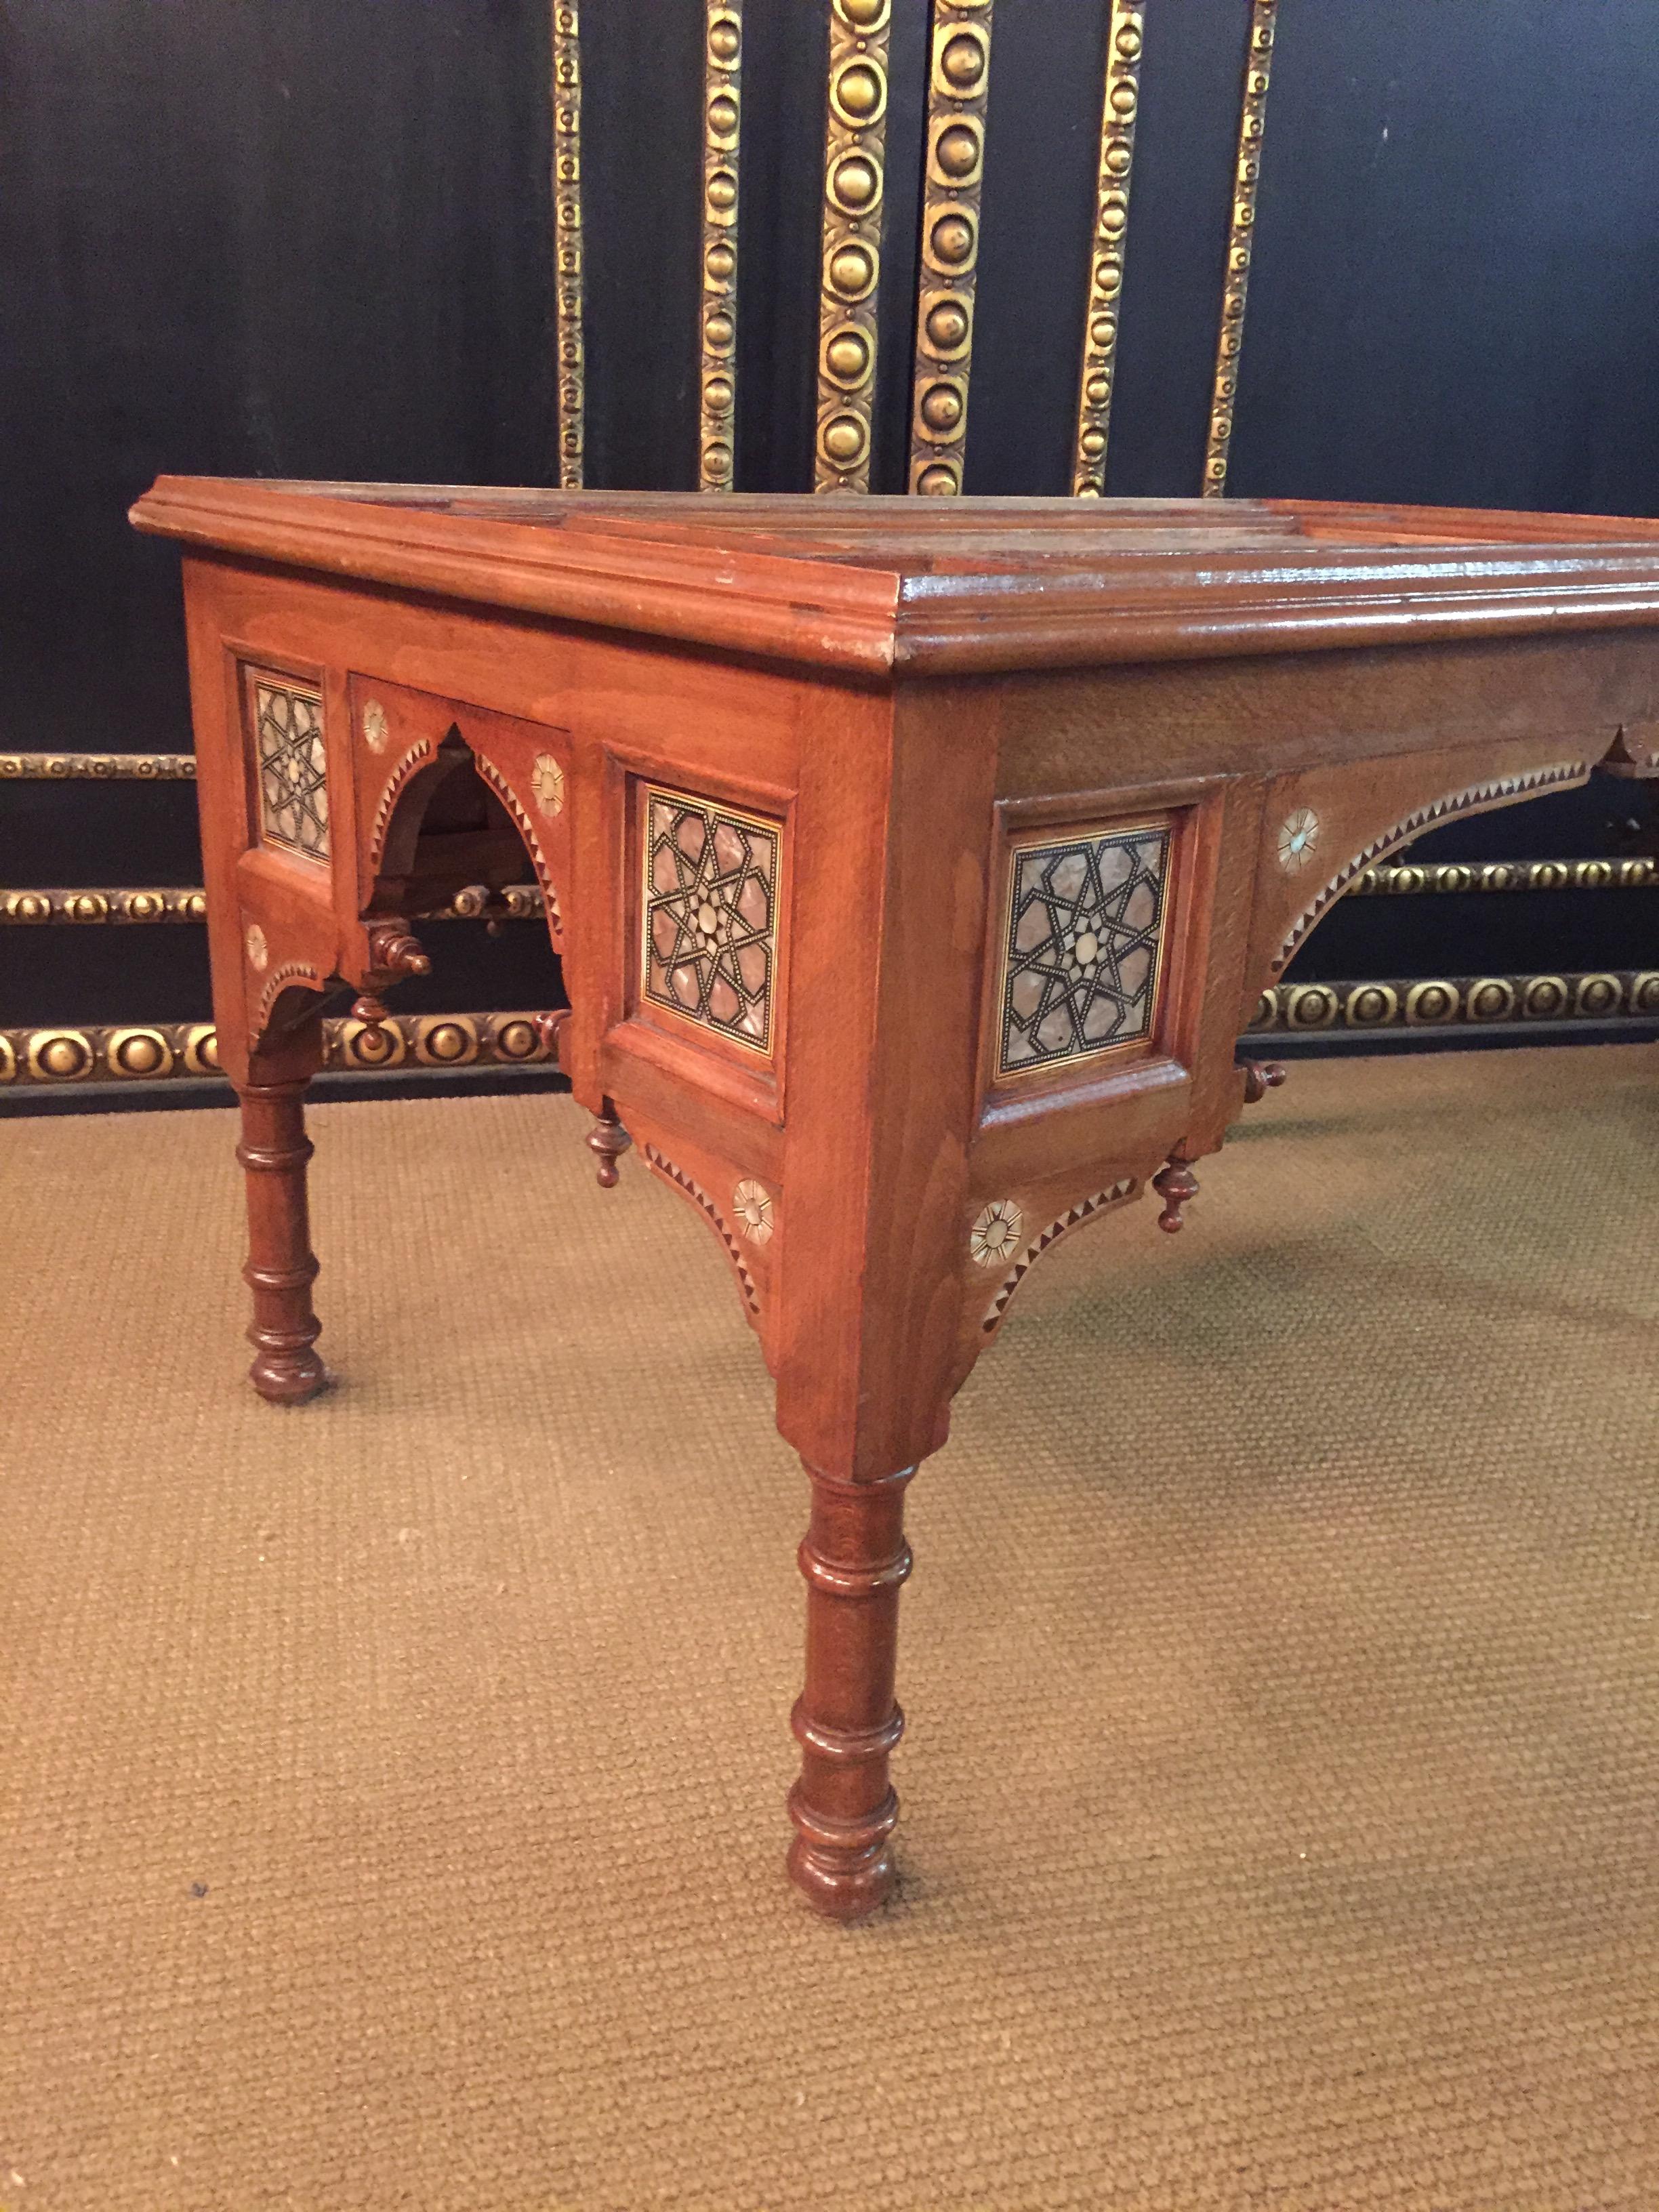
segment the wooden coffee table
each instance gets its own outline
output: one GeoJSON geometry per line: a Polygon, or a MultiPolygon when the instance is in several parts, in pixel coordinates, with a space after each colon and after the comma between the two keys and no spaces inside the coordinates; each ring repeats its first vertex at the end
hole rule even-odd
{"type": "Polygon", "coordinates": [[[951,1402],[1036,1261],[1062,1237],[1156,1188],[1173,1231],[1206,1155],[1267,1076],[1237,1064],[1234,1044],[1261,993],[1359,870],[1437,823],[1583,781],[1593,769],[1659,773],[1659,527],[1626,521],[1295,503],[693,497],[162,478],[133,510],[137,526],[183,543],[218,1053],[241,1098],[258,1390],[288,1403],[319,1389],[301,1099],[341,993],[373,1024],[398,977],[425,967],[415,926],[465,886],[500,890],[534,866],[569,1003],[544,1020],[592,1128],[602,1180],[629,1143],[717,1237],[775,1384],[778,1425],[811,1476],[806,1652],[790,1871],[815,1905],[848,1919],[876,1907],[893,1884],[895,1660],[905,1485],[946,1437],[951,1402]]]}

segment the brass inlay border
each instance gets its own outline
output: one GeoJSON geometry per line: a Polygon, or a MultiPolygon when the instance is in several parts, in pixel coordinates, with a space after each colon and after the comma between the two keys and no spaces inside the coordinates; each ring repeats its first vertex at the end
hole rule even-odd
{"type": "Polygon", "coordinates": [[[889,92],[888,62],[891,0],[831,0],[827,97],[814,490],[868,492],[877,351],[877,307],[884,205],[884,130],[889,92]]]}
{"type": "Polygon", "coordinates": [[[730,492],[734,483],[740,89],[744,0],[706,0],[699,460],[700,489],[730,492]]]}
{"type": "MultiPolygon", "coordinates": [[[[225,1079],[219,1062],[216,1028],[210,1022],[95,1025],[58,1024],[30,1030],[0,1030],[0,1085],[68,1087],[94,1083],[225,1079]]],[[[374,1074],[395,1068],[441,1070],[473,1065],[557,1065],[557,1054],[543,1040],[536,1012],[390,1016],[379,1032],[349,1017],[324,1020],[324,1068],[329,1071],[374,1074]]]]}
{"type": "Polygon", "coordinates": [[[1375,1030],[1486,1025],[1508,1022],[1604,1021],[1659,1017],[1659,971],[1596,971],[1279,985],[1263,992],[1248,1033],[1310,1033],[1335,1028],[1375,1030]]]}
{"type": "Polygon", "coordinates": [[[961,493],[964,462],[994,0],[933,0],[909,458],[908,489],[915,494],[950,496],[961,493]]]}
{"type": "Polygon", "coordinates": [[[194,781],[197,766],[192,754],[142,755],[125,753],[21,752],[0,754],[0,780],[48,781],[97,779],[158,781],[194,781]]]}
{"type": "MultiPolygon", "coordinates": [[[[137,925],[204,922],[207,918],[206,896],[202,887],[152,887],[147,889],[91,887],[0,890],[0,926],[37,927],[46,925],[137,925]]],[[[545,908],[538,885],[513,885],[494,893],[483,886],[468,887],[443,908],[417,916],[421,921],[483,921],[487,923],[542,918],[545,908]]]]}
{"type": "Polygon", "coordinates": [[[577,0],[553,0],[553,173],[556,369],[556,419],[560,488],[580,489],[584,482],[585,349],[583,325],[584,275],[581,198],[580,39],[577,0]]]}
{"type": "Polygon", "coordinates": [[[1277,0],[1254,0],[1243,87],[1224,295],[1201,492],[1205,497],[1219,497],[1224,493],[1237,385],[1276,16],[1277,0]]]}
{"type": "Polygon", "coordinates": [[[1073,495],[1103,495],[1126,254],[1145,13],[1144,0],[1112,0],[1105,64],[1095,219],[1080,379],[1072,489],[1073,495]]]}

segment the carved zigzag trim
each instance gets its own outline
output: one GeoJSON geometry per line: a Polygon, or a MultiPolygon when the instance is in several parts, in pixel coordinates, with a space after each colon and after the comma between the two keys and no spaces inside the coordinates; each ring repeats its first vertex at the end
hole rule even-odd
{"type": "Polygon", "coordinates": [[[436,758],[438,748],[431,739],[423,739],[406,750],[396,763],[382,792],[371,832],[369,861],[371,872],[378,872],[382,854],[385,838],[399,793],[416,770],[436,758]]]}
{"type": "Polygon", "coordinates": [[[304,984],[321,991],[325,987],[325,980],[319,971],[308,963],[291,962],[279,966],[268,981],[260,1000],[257,1027],[261,1032],[267,1024],[277,999],[284,989],[295,983],[304,984]]]}
{"type": "Polygon", "coordinates": [[[713,1199],[690,1175],[669,1160],[657,1147],[647,1142],[644,1147],[647,1159],[654,1169],[693,1200],[713,1224],[720,1236],[739,1279],[744,1296],[752,1315],[758,1318],[761,1311],[760,1292],[746,1266],[740,1246],[713,1199]]]}
{"type": "Polygon", "coordinates": [[[526,845],[543,893],[549,921],[554,933],[562,936],[562,920],[556,891],[533,824],[507,780],[489,760],[474,750],[474,762],[479,772],[501,797],[526,845]]]}
{"type": "Polygon", "coordinates": [[[1581,760],[1491,780],[1439,799],[1405,817],[1370,842],[1330,879],[1297,918],[1273,963],[1274,973],[1282,969],[1316,922],[1360,872],[1402,843],[1446,817],[1522,794],[1584,780],[1589,763],[1581,760]]]}
{"type": "Polygon", "coordinates": [[[1053,1221],[1025,1250],[1004,1277],[981,1322],[981,1328],[988,1335],[998,1327],[1008,1304],[1036,1260],[1069,1231],[1108,1207],[1133,1195],[1139,1187],[1134,1177],[1122,1177],[1111,1187],[1079,1200],[1053,1221]]]}

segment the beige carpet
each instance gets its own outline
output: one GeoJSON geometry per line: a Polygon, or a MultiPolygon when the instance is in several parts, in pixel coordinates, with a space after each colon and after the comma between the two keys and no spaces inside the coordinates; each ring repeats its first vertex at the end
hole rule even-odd
{"type": "Polygon", "coordinates": [[[905,1599],[902,1897],[859,1931],[815,1922],[781,1879],[802,1594],[792,1557],[806,1503],[718,1249],[691,1210],[628,1162],[618,1193],[595,1189],[577,1109],[558,1097],[331,1105],[313,1114],[324,1349],[346,1379],[325,1402],[284,1414],[244,1393],[238,1201],[228,1113],[13,1121],[0,1130],[5,1229],[0,1515],[0,2205],[8,2212],[344,2212],[1124,2209],[1562,2212],[1659,2207],[1659,1052],[1634,1048],[1301,1066],[1205,1177],[1188,1233],[1164,1238],[1144,1206],[1083,1233],[1043,1264],[958,1404],[955,1439],[911,1492],[918,1571],[905,1599]]]}

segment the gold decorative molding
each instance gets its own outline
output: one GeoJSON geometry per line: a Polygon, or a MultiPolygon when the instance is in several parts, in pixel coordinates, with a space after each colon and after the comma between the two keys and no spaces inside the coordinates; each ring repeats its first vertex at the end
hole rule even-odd
{"type": "Polygon", "coordinates": [[[884,132],[889,90],[888,62],[891,0],[831,0],[826,115],[815,473],[815,491],[868,492],[877,351],[876,301],[880,275],[884,198],[884,132]]]}
{"type": "Polygon", "coordinates": [[[1591,972],[1282,984],[1263,992],[1249,1032],[1309,1033],[1334,1029],[1377,1030],[1489,1025],[1505,1023],[1650,1019],[1659,1016],[1659,971],[1595,971],[1591,972]]]}
{"type": "Polygon", "coordinates": [[[1221,318],[1202,486],[1204,497],[1219,497],[1224,494],[1242,345],[1278,0],[1251,0],[1252,12],[1245,70],[1221,318]]]}
{"type": "Polygon", "coordinates": [[[56,923],[82,926],[107,924],[200,923],[206,919],[206,898],[200,887],[148,889],[23,889],[0,890],[0,926],[36,926],[56,923]]]}
{"type": "Polygon", "coordinates": [[[584,482],[585,348],[583,326],[584,276],[580,151],[580,41],[577,0],[553,0],[553,175],[556,368],[556,418],[560,488],[580,489],[584,482]]]}
{"type": "MultiPolygon", "coordinates": [[[[63,1087],[99,1083],[223,1079],[211,1022],[104,1025],[57,1024],[30,1030],[0,1030],[0,1085],[63,1087]]],[[[396,1067],[440,1070],[470,1066],[557,1065],[557,1056],[543,1040],[536,1012],[390,1016],[378,1031],[353,1018],[328,1018],[324,1023],[325,1071],[371,1074],[396,1067]]]]}
{"type": "Polygon", "coordinates": [[[994,0],[933,0],[909,458],[908,489],[915,495],[954,495],[962,490],[967,422],[994,0]]]}
{"type": "MultiPolygon", "coordinates": [[[[1582,784],[1588,779],[1589,763],[1582,759],[1494,778],[1444,797],[1419,809],[1388,828],[1338,870],[1296,917],[1273,963],[1273,972],[1279,973],[1334,901],[1344,893],[1365,869],[1384,854],[1455,815],[1484,811],[1525,794],[1582,784]]],[[[1287,831],[1300,817],[1294,813],[1285,827],[1287,831]]],[[[1285,849],[1281,833],[1281,860],[1285,849]]]]}
{"type": "Polygon", "coordinates": [[[1554,860],[1382,866],[1365,868],[1349,887],[1348,896],[1395,896],[1659,888],[1659,863],[1650,857],[1619,860],[1554,860]]]}
{"type": "Polygon", "coordinates": [[[19,752],[0,754],[0,780],[48,781],[88,780],[195,781],[196,762],[191,754],[144,755],[121,753],[19,752]]]}
{"type": "MultiPolygon", "coordinates": [[[[207,917],[206,896],[200,887],[0,890],[0,926],[33,927],[52,924],[85,926],[204,922],[207,917]]],[[[481,885],[464,889],[446,906],[418,917],[421,921],[499,921],[539,919],[544,911],[542,894],[536,884],[509,886],[497,892],[481,885]]]]}
{"type": "Polygon", "coordinates": [[[1112,0],[1108,33],[1090,283],[1081,367],[1072,489],[1074,495],[1103,496],[1123,283],[1145,17],[1145,0],[1112,0]]]}
{"type": "Polygon", "coordinates": [[[711,492],[731,491],[734,483],[739,149],[743,0],[706,0],[701,331],[700,489],[711,492]]]}

